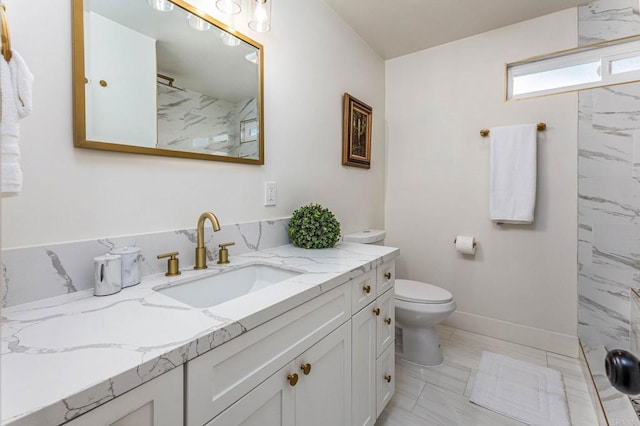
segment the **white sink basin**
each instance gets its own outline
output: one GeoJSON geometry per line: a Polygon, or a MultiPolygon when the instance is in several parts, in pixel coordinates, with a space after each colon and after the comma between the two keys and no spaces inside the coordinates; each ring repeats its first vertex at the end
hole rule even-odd
{"type": "Polygon", "coordinates": [[[272,266],[262,265],[251,265],[245,267],[198,279],[156,290],[158,292],[196,308],[208,308],[265,288],[301,274],[297,272],[272,266]]]}

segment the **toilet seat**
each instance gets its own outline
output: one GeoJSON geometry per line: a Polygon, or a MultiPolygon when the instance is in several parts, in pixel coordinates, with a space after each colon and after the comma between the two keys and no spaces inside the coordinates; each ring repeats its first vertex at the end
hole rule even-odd
{"type": "Polygon", "coordinates": [[[437,286],[422,282],[400,279],[395,279],[395,298],[399,300],[416,303],[427,304],[442,304],[451,302],[453,298],[452,294],[448,291],[437,286]]]}

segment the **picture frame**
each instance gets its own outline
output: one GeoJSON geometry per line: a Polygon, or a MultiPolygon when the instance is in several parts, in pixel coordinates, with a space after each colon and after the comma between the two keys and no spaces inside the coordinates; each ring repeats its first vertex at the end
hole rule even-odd
{"type": "Polygon", "coordinates": [[[240,144],[245,143],[257,141],[258,135],[258,126],[257,119],[252,119],[241,121],[240,126],[240,144]]]}
{"type": "Polygon", "coordinates": [[[372,107],[345,92],[343,100],[343,149],[342,164],[344,165],[369,169],[371,161],[371,143],[372,121],[372,107]]]}

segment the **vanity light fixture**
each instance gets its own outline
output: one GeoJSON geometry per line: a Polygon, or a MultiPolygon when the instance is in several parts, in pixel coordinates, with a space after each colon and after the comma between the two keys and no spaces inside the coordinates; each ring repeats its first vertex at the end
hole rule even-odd
{"type": "Polygon", "coordinates": [[[174,4],[167,0],[146,0],[148,5],[154,9],[161,12],[169,12],[173,10],[174,6],[174,4]]]}
{"type": "Polygon", "coordinates": [[[216,7],[221,11],[227,14],[237,14],[241,12],[241,7],[240,0],[216,0],[216,7]]]}
{"type": "Polygon", "coordinates": [[[211,25],[210,23],[195,15],[189,14],[188,15],[188,22],[191,27],[196,30],[201,31],[205,31],[210,29],[211,25]]]}
{"type": "Polygon", "coordinates": [[[245,54],[245,59],[250,62],[256,64],[258,63],[258,56],[256,52],[252,52],[246,55],[245,54]]]}
{"type": "Polygon", "coordinates": [[[259,32],[266,32],[270,31],[271,23],[271,0],[250,0],[250,16],[248,26],[253,30],[259,32]]]}
{"type": "Polygon", "coordinates": [[[223,44],[233,47],[238,46],[240,43],[240,39],[231,34],[221,30],[220,33],[220,38],[223,44]]]}

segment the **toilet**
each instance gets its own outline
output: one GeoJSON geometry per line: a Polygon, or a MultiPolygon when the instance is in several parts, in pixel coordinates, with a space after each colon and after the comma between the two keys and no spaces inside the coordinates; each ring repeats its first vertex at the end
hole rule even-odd
{"type": "MultiPolygon", "coordinates": [[[[406,361],[424,366],[436,366],[442,364],[443,358],[438,336],[435,326],[444,320],[457,308],[452,295],[449,291],[431,284],[412,280],[396,279],[395,284],[396,349],[396,356],[406,361]]],[[[366,230],[343,236],[343,241],[368,244],[382,244],[386,233],[381,230],[366,230]]]]}

